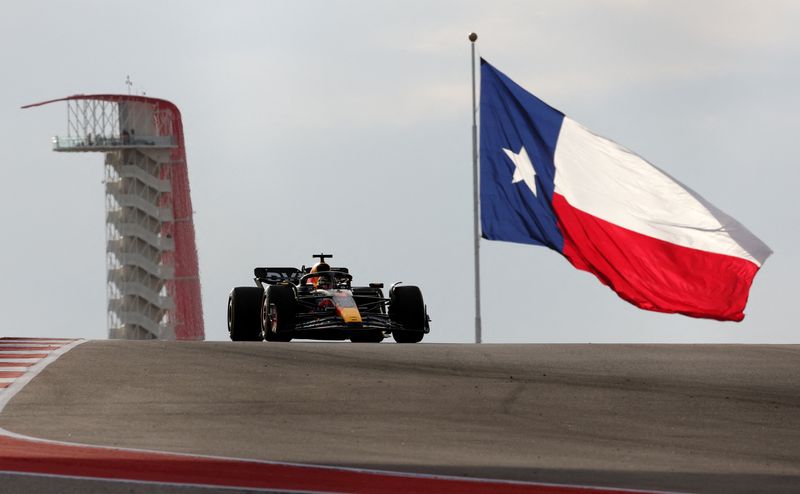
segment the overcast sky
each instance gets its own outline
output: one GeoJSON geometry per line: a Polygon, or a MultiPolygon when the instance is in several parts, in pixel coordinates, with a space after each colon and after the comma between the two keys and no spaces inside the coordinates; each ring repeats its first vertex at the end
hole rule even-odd
{"type": "Polygon", "coordinates": [[[778,1],[324,1],[246,2],[150,1],[120,2],[74,0],[69,2],[17,1],[0,3],[0,141],[2,255],[0,259],[0,334],[106,338],[106,318],[103,155],[52,153],[50,137],[66,134],[66,103],[20,111],[21,105],[78,93],[126,92],[125,77],[130,74],[136,93],[171,100],[182,110],[194,207],[207,339],[227,339],[225,305],[230,287],[251,284],[254,265],[307,265],[320,250],[334,254],[334,264],[350,267],[357,283],[402,281],[421,285],[433,322],[429,342],[470,342],[473,338],[472,197],[469,31],[479,33],[478,53],[527,89],[592,130],[637,152],[743,223],[775,251],[756,277],[743,323],[723,323],[643,311],[629,305],[587,273],[576,270],[558,254],[541,247],[482,241],[483,321],[485,342],[549,342],[800,343],[797,318],[800,272],[797,142],[800,138],[800,2],[778,1]]]}

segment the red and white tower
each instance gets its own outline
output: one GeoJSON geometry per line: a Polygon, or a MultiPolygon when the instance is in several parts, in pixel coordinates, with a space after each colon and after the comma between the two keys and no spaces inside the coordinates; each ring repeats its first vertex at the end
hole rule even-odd
{"type": "Polygon", "coordinates": [[[94,94],[73,96],[29,105],[22,108],[39,106],[59,101],[67,102],[67,136],[53,138],[54,152],[101,152],[105,154],[108,318],[109,337],[127,339],[203,340],[204,334],[198,263],[181,114],[173,103],[160,99],[131,95],[94,94]]]}

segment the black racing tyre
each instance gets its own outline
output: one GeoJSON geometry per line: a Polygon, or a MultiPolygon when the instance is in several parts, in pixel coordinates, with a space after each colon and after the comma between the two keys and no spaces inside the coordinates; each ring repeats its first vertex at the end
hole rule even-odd
{"type": "Polygon", "coordinates": [[[263,338],[261,330],[260,315],[260,308],[263,290],[259,287],[236,287],[231,292],[229,296],[227,314],[229,338],[234,341],[261,341],[263,338]]]}
{"type": "Polygon", "coordinates": [[[389,315],[393,322],[401,324],[404,329],[396,329],[392,331],[392,336],[397,343],[417,343],[423,339],[425,327],[427,320],[425,307],[421,291],[417,286],[397,286],[392,291],[390,295],[389,315]]]}
{"type": "Polygon", "coordinates": [[[267,289],[264,295],[261,310],[261,327],[266,341],[281,342],[286,342],[291,341],[295,323],[295,317],[297,309],[297,303],[293,288],[288,285],[271,285],[267,289]]]}
{"type": "Polygon", "coordinates": [[[395,330],[391,333],[396,343],[417,343],[421,341],[424,336],[424,332],[420,331],[395,330]]]}

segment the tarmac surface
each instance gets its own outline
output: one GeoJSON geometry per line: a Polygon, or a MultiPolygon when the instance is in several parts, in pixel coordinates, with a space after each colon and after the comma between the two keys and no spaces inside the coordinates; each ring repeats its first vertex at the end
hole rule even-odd
{"type": "MultiPolygon", "coordinates": [[[[800,345],[501,345],[179,342],[90,341],[75,348],[50,365],[10,401],[0,417],[0,427],[29,436],[82,443],[280,461],[474,477],[692,492],[800,492],[800,345]]],[[[0,475],[4,486],[32,481],[19,476],[0,475]]]]}

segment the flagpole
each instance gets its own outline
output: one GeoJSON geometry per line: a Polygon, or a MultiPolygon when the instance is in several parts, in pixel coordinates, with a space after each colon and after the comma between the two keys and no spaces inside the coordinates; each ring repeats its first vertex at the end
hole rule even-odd
{"type": "Polygon", "coordinates": [[[472,78],[472,118],[473,122],[472,129],[473,186],[473,221],[474,243],[474,266],[475,288],[475,344],[482,344],[481,312],[480,293],[480,264],[479,249],[480,245],[479,220],[478,166],[477,126],[476,119],[477,111],[476,102],[475,43],[478,37],[476,33],[472,32],[468,37],[471,44],[472,78]]]}

